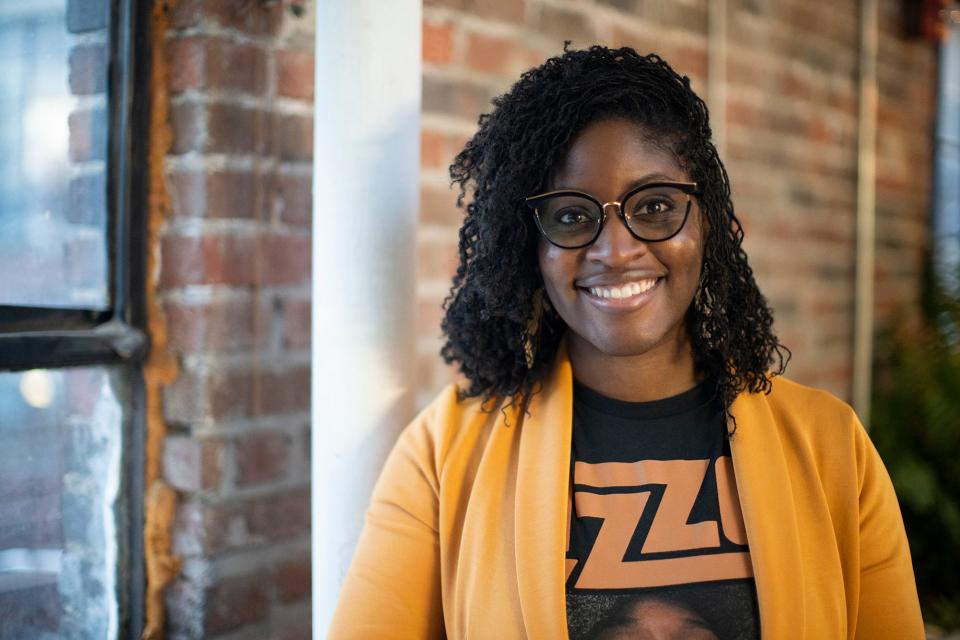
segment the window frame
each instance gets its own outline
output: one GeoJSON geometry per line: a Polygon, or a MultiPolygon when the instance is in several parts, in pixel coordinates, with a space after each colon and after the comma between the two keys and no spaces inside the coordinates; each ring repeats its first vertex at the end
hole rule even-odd
{"type": "Polygon", "coordinates": [[[108,373],[123,407],[121,471],[123,484],[114,509],[118,528],[117,580],[118,631],[119,637],[140,637],[143,628],[145,581],[143,530],[144,515],[145,389],[142,368],[150,349],[146,328],[145,296],[148,219],[148,155],[150,114],[151,40],[150,31],[153,0],[109,0],[103,4],[108,16],[106,198],[109,308],[105,310],[0,305],[0,371],[11,372],[43,368],[60,368],[96,365],[113,368],[108,373]]]}

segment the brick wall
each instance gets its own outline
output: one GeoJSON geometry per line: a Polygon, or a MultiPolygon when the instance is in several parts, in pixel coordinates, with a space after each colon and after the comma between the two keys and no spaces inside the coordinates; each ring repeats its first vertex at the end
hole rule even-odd
{"type": "MultiPolygon", "coordinates": [[[[827,388],[849,401],[851,395],[858,100],[857,62],[858,58],[857,3],[820,0],[730,0],[728,22],[727,150],[724,157],[733,185],[734,201],[747,233],[746,247],[761,287],[775,308],[777,332],[795,354],[787,373],[796,380],[827,388]]],[[[424,10],[424,81],[421,221],[419,231],[418,312],[419,402],[424,403],[453,376],[436,355],[440,345],[440,308],[456,259],[456,232],[460,219],[445,169],[474,128],[478,114],[489,109],[489,98],[506,90],[522,70],[560,52],[565,38],[582,47],[595,42],[657,52],[692,79],[693,88],[706,99],[708,0],[655,3],[632,0],[565,1],[561,0],[426,0],[424,10]]],[[[882,0],[879,70],[880,84],[876,312],[880,326],[916,303],[921,251],[926,244],[935,71],[933,45],[902,38],[898,0],[882,0]]]]}
{"type": "Polygon", "coordinates": [[[310,246],[314,18],[305,3],[213,0],[182,0],[167,3],[166,57],[171,139],[164,170],[169,209],[152,249],[160,256],[155,282],[168,337],[167,348],[176,358],[178,375],[163,391],[163,415],[168,428],[162,449],[162,478],[178,492],[172,551],[183,558],[182,571],[166,591],[167,623],[170,638],[307,638],[310,632],[309,468],[310,246]]]}

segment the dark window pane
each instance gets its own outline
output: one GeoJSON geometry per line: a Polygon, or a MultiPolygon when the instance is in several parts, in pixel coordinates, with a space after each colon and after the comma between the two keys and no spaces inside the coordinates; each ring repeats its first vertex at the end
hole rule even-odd
{"type": "Polygon", "coordinates": [[[116,510],[121,481],[122,411],[106,368],[74,368],[57,370],[36,370],[19,373],[0,373],[0,579],[0,638],[117,638],[118,618],[117,591],[118,539],[116,510]]]}
{"type": "Polygon", "coordinates": [[[106,75],[107,30],[70,34],[66,22],[66,1],[0,0],[0,205],[0,272],[17,276],[0,279],[0,304],[34,306],[102,309],[109,306],[106,209],[106,142],[107,122],[106,75]]]}

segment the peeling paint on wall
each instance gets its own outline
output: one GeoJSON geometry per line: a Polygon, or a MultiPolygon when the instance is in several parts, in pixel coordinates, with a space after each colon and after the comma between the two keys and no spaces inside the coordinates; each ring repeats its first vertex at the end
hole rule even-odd
{"type": "Polygon", "coordinates": [[[176,494],[160,477],[161,456],[166,427],[162,410],[162,388],[176,378],[178,364],[167,348],[168,336],[166,322],[156,294],[159,271],[159,230],[170,209],[170,198],[164,178],[164,160],[173,140],[169,122],[168,67],[165,38],[169,22],[169,14],[177,0],[157,0],[153,6],[151,25],[152,56],[150,86],[151,106],[148,165],[149,177],[146,299],[147,311],[147,327],[153,347],[144,369],[146,388],[145,516],[144,547],[146,570],[145,620],[143,639],[152,640],[164,637],[165,619],[163,589],[180,571],[180,558],[171,555],[171,531],[176,509],[176,494]]]}

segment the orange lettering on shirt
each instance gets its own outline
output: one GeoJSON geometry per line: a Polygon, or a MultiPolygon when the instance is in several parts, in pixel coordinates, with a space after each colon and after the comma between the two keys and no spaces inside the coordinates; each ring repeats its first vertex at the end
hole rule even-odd
{"type": "Polygon", "coordinates": [[[664,485],[665,491],[642,550],[645,553],[680,551],[701,548],[714,548],[720,545],[717,522],[709,521],[687,524],[688,519],[706,473],[709,460],[646,460],[630,463],[609,463],[589,464],[576,462],[574,475],[576,483],[594,487],[633,487],[648,484],[664,485]]]}
{"type": "Polygon", "coordinates": [[[579,589],[620,589],[653,587],[749,577],[753,575],[748,552],[717,553],[675,558],[624,561],[626,551],[650,494],[646,492],[602,495],[585,492],[576,492],[578,515],[602,518],[603,522],[591,552],[584,564],[575,586],[579,589]]]}
{"type": "MultiPolygon", "coordinates": [[[[748,552],[707,553],[677,558],[643,558],[654,553],[716,549],[720,544],[718,522],[687,523],[706,474],[710,460],[649,460],[630,463],[575,463],[574,480],[575,484],[601,488],[641,486],[651,484],[664,485],[664,493],[642,547],[640,560],[623,560],[651,494],[647,491],[626,493],[600,494],[578,491],[573,497],[578,517],[596,517],[603,521],[590,554],[585,560],[575,586],[579,589],[608,589],[641,588],[750,577],[753,573],[748,552]]],[[[724,455],[715,465],[723,534],[735,544],[747,544],[729,457],[724,455]]],[[[578,561],[567,559],[567,579],[578,561]]]]}

